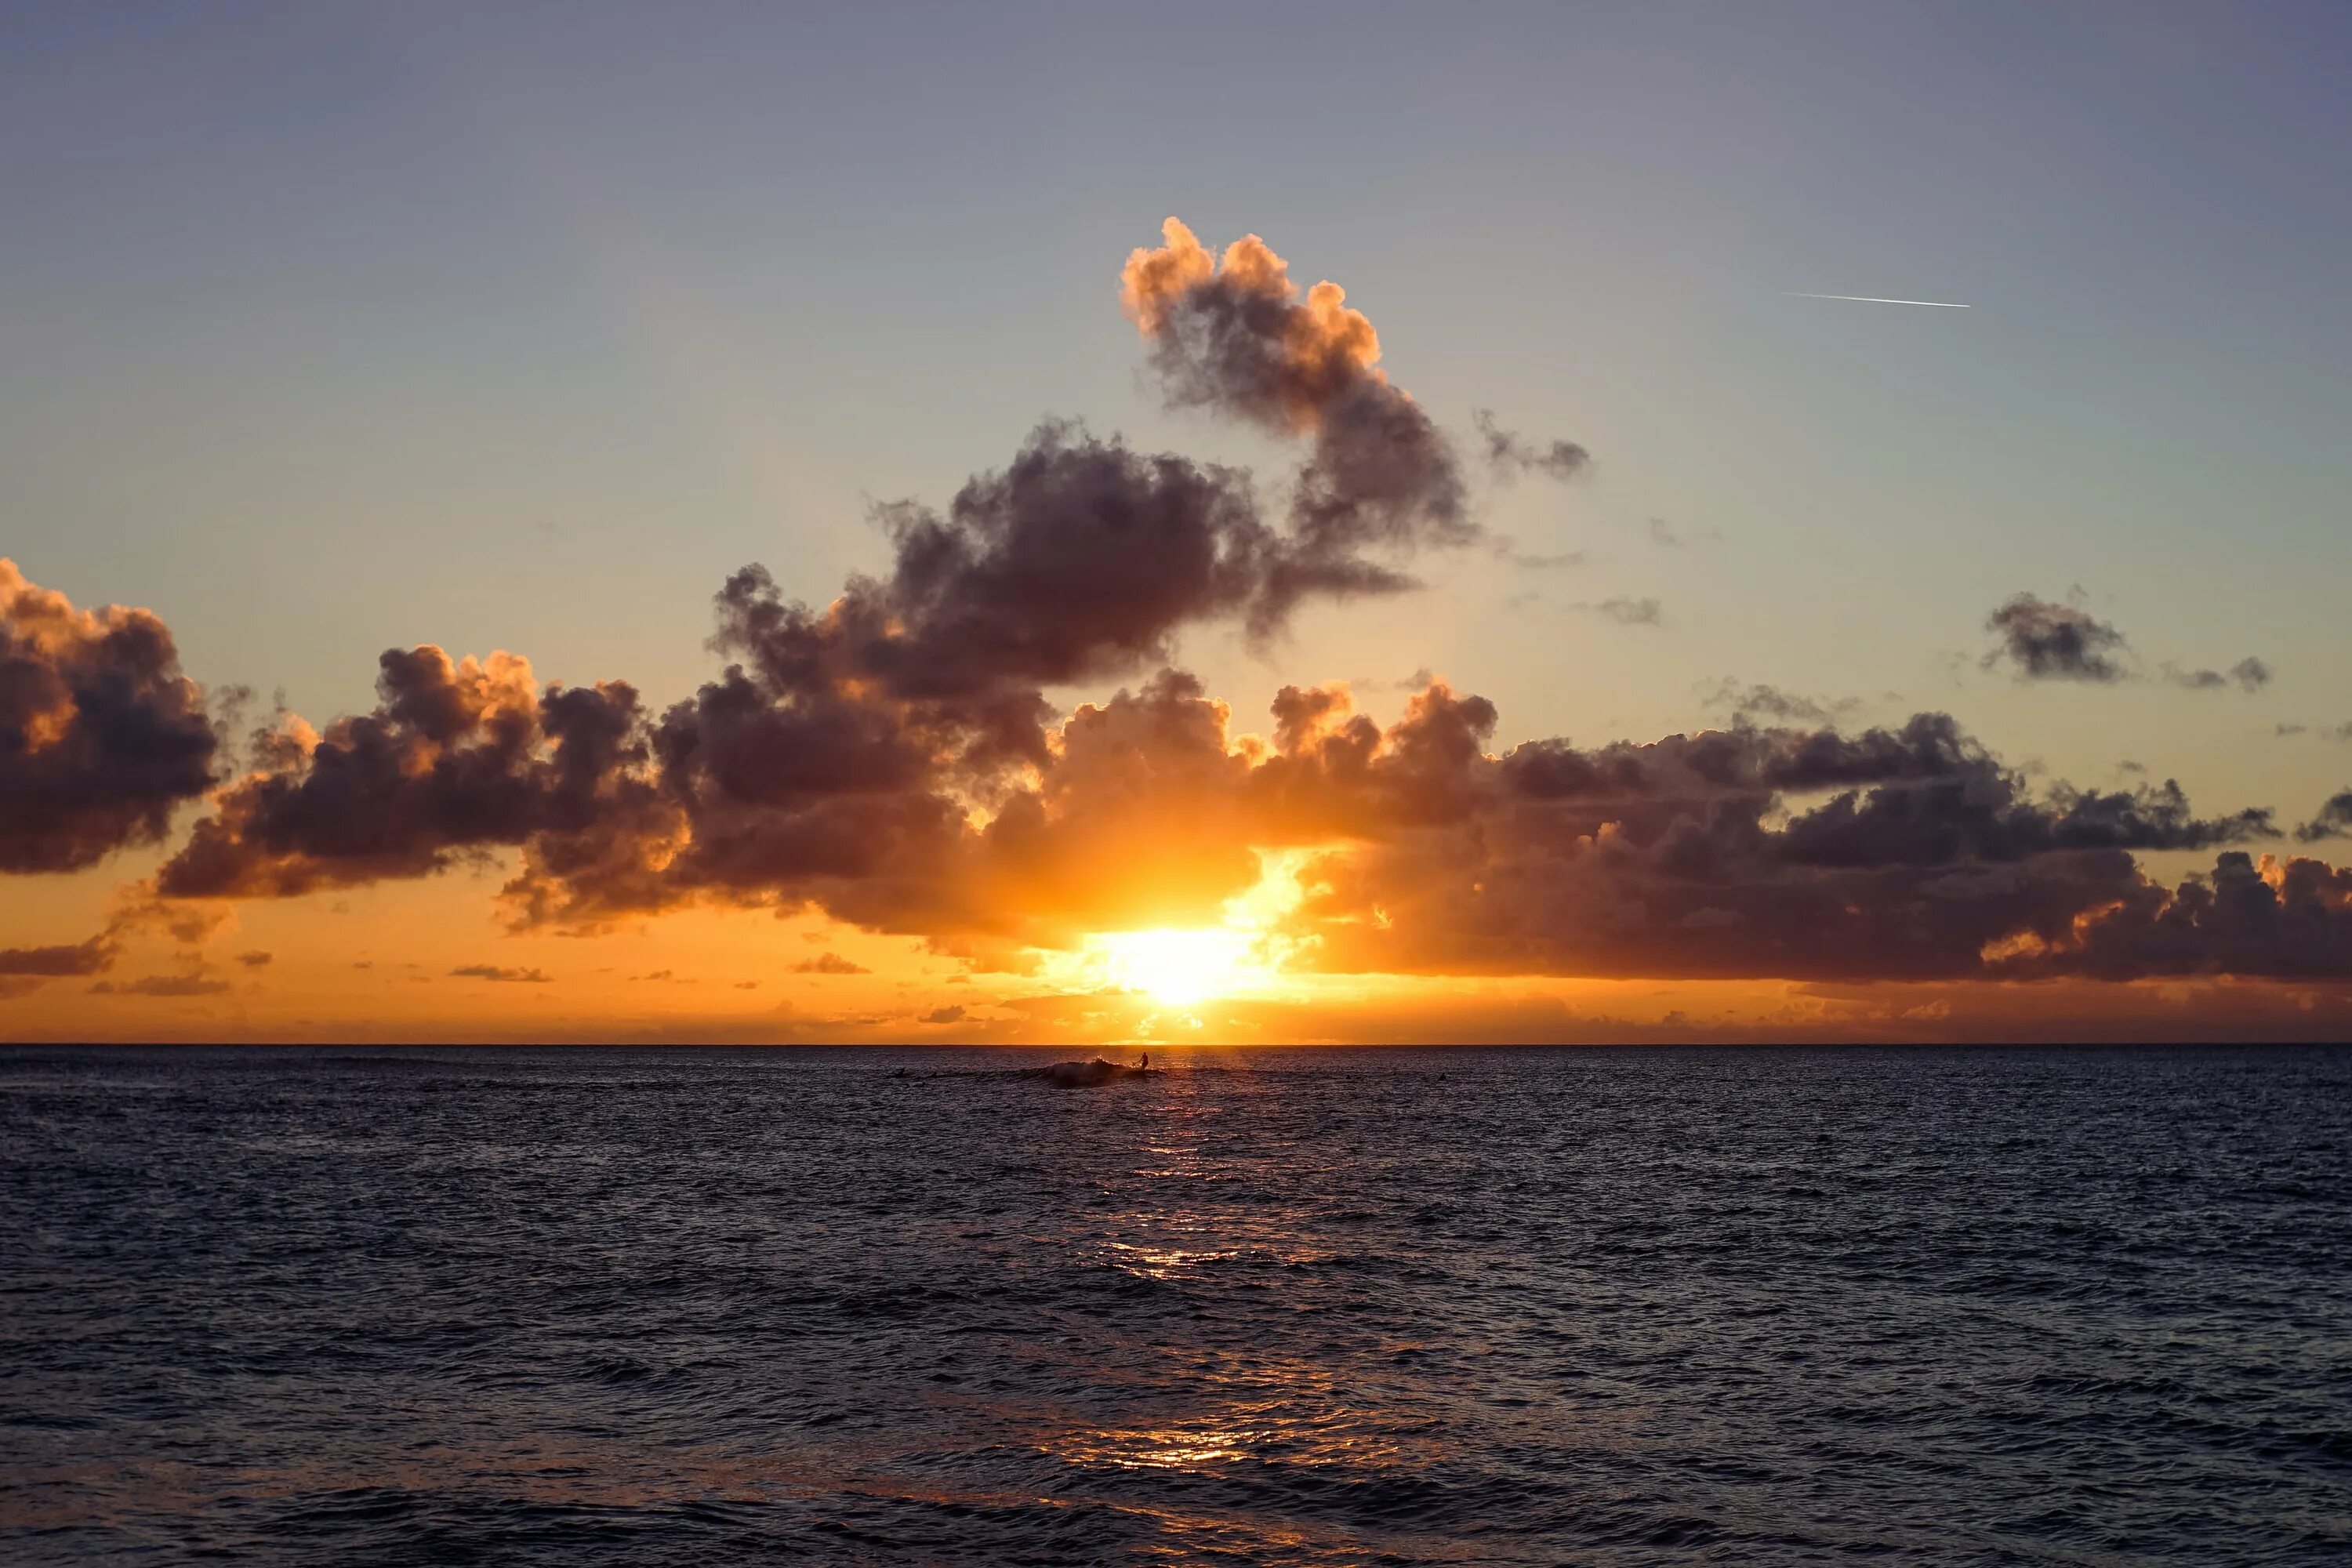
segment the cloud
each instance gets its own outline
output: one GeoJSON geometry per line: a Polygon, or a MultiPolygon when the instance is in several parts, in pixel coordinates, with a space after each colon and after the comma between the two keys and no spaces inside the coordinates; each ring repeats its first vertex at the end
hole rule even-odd
{"type": "Polygon", "coordinates": [[[1206,408],[1278,436],[1308,438],[1312,453],[1294,479],[1290,526],[1261,615],[1278,616],[1305,595],[1393,592],[1413,583],[1400,571],[1366,556],[1465,544],[1477,538],[1454,447],[1416,402],[1377,368],[1381,348],[1369,319],[1345,304],[1345,291],[1328,280],[1316,284],[1302,300],[1281,258],[1252,234],[1214,257],[1173,216],[1163,224],[1163,247],[1133,251],[1122,274],[1122,303],[1147,342],[1170,405],[1206,408]]]}
{"type": "Polygon", "coordinates": [[[79,943],[26,948],[0,949],[0,977],[41,979],[92,975],[107,971],[115,960],[116,950],[110,937],[100,935],[79,943]]]}
{"type": "Polygon", "coordinates": [[[793,973],[805,974],[852,975],[870,973],[870,970],[829,951],[814,959],[803,961],[793,965],[793,973]]]}
{"type": "MultiPolygon", "coordinates": [[[[1253,238],[1213,258],[1175,223],[1163,247],[1130,258],[1126,298],[1171,396],[1310,444],[1281,522],[1260,513],[1248,476],[1050,423],[938,510],[905,501],[878,510],[889,559],[819,606],[793,600],[757,565],[730,576],[715,595],[717,674],[658,713],[628,683],[545,684],[517,653],[458,659],[430,645],[383,653],[373,706],[322,730],[281,717],[155,880],[155,901],[299,895],[512,858],[499,906],[513,927],[591,931],[686,905],[754,907],[919,939],[974,966],[1012,971],[1098,931],[1211,923],[1282,854],[1302,896],[1280,924],[1300,963],[1330,971],[1861,982],[2203,974],[2352,975],[2345,871],[2245,852],[2280,831],[2263,808],[2200,815],[2172,781],[2111,792],[2037,784],[1939,712],[1846,733],[1846,704],[1726,681],[1712,701],[1735,714],[1729,728],[1588,748],[1558,737],[1498,747],[1494,703],[1426,678],[1391,725],[1357,711],[1347,686],[1283,686],[1255,734],[1172,660],[1187,630],[1226,624],[1263,637],[1304,596],[1391,589],[1410,552],[1470,538],[1454,455],[1416,405],[1381,374],[1371,325],[1327,284],[1300,298],[1280,260],[1253,238]],[[2215,856],[2210,876],[2160,885],[2137,858],[2158,852],[2215,856]],[[1129,682],[1065,712],[1052,688],[1129,682]]],[[[2121,635],[2079,608],[2018,595],[1990,618],[2005,658],[2032,679],[2123,679],[2121,635]]],[[[1628,626],[1659,626],[1660,602],[1620,596],[1577,607],[1628,626]]],[[[545,984],[541,972],[480,963],[454,976],[545,984]]],[[[829,953],[796,967],[815,974],[856,969],[829,953]]]]}
{"type": "Polygon", "coordinates": [[[1490,409],[1475,409],[1472,422],[1485,444],[1488,465],[1498,474],[1509,479],[1533,472],[1563,481],[1585,470],[1591,461],[1588,450],[1576,443],[1557,439],[1544,443],[1532,442],[1501,427],[1490,409]]]}
{"type": "Polygon", "coordinates": [[[2022,970],[2119,976],[2165,973],[2352,973],[2352,919],[2322,919],[2318,951],[2266,948],[2248,935],[2233,938],[2226,955],[2121,942],[2093,954],[2082,934],[2102,920],[2158,923],[2200,884],[2167,892],[2139,874],[2135,852],[2218,847],[2276,835],[2266,812],[2198,817],[2174,784],[2115,794],[2060,788],[2038,797],[1943,715],[1920,714],[1899,731],[1741,730],[1581,751],[1559,742],[1523,744],[1454,783],[1455,809],[1318,856],[1300,877],[1319,889],[1304,920],[1318,964],[1343,971],[1866,980],[1981,977],[2022,970]]]}
{"type": "Polygon", "coordinates": [[[551,978],[539,969],[499,966],[487,963],[477,963],[454,968],[448,973],[454,977],[472,978],[499,983],[551,984],[551,978]]]}
{"type": "Polygon", "coordinates": [[[1818,699],[1788,692],[1769,684],[1744,684],[1727,677],[1701,692],[1702,705],[1731,712],[1736,719],[1766,719],[1780,723],[1801,722],[1827,726],[1840,721],[1864,705],[1858,698],[1818,699]]]}
{"type": "MultiPolygon", "coordinates": [[[[2119,628],[2091,615],[2082,605],[2079,586],[2063,605],[2021,592],[1998,608],[1987,618],[1986,629],[1997,636],[1998,645],[1979,660],[1981,668],[1991,670],[2006,661],[2021,680],[2067,680],[2110,684],[2140,679],[2126,663],[2128,641],[2119,628]]],[[[2191,690],[2221,690],[2233,684],[2248,694],[2259,693],[2274,679],[2272,668],[2259,657],[2247,657],[2225,672],[2210,668],[2185,669],[2168,659],[2158,667],[2158,677],[2168,684],[2191,690]]]]}
{"type": "Polygon", "coordinates": [[[1985,626],[2000,639],[2000,646],[1983,657],[1982,667],[1990,670],[2004,660],[2012,665],[2019,679],[2114,682],[2126,679],[2127,671],[2114,657],[2126,649],[2126,637],[2113,626],[2098,620],[2077,605],[2053,603],[2021,592],[1993,611],[1985,626]]]}
{"type": "Polygon", "coordinates": [[[2296,827],[2295,837],[2301,842],[2311,842],[2352,837],[2352,789],[2338,793],[2326,801],[2311,820],[2296,827]]]}
{"type": "Polygon", "coordinates": [[[528,661],[508,653],[456,662],[430,645],[381,656],[376,709],[333,723],[322,735],[293,718],[255,738],[256,770],[216,794],[214,813],[158,873],[157,887],[170,898],[274,897],[434,872],[539,834],[602,822],[646,788],[625,771],[646,756],[642,713],[634,689],[623,683],[538,691],[528,661]]]}
{"type": "Polygon", "coordinates": [[[1572,607],[1580,612],[1592,614],[1623,626],[1657,626],[1663,624],[1663,605],[1654,597],[1633,598],[1620,595],[1597,602],[1580,603],[1572,607]]]}
{"type": "Polygon", "coordinates": [[[2188,689],[2221,689],[2233,683],[2245,692],[2251,694],[2260,691],[2271,682],[2274,673],[2266,662],[2258,658],[2251,657],[2239,661],[2227,674],[2210,668],[2185,670],[2168,661],[2162,668],[2163,678],[2169,683],[2188,689]]]}
{"type": "Polygon", "coordinates": [[[1664,548],[1680,549],[1690,543],[1709,544],[1721,542],[1723,536],[1719,530],[1709,528],[1686,536],[1672,528],[1663,518],[1650,517],[1646,523],[1646,532],[1652,542],[1664,548]]]}
{"type": "Polygon", "coordinates": [[[64,595],[30,584],[12,560],[0,560],[0,873],[71,871],[92,866],[119,848],[162,841],[177,805],[199,797],[212,784],[219,744],[202,689],[181,673],[173,641],[163,622],[150,611],[115,606],[79,612],[64,595]]]}
{"type": "MultiPolygon", "coordinates": [[[[2267,811],[2200,816],[2172,781],[2116,791],[2030,787],[1941,713],[1849,734],[1824,724],[1756,723],[1772,688],[1731,691],[1752,713],[1735,729],[1587,749],[1543,740],[1493,752],[1494,705],[1432,679],[1386,730],[1355,711],[1346,687],[1284,688],[1272,702],[1268,739],[1243,735],[1192,677],[1171,669],[1046,729],[1034,757],[1005,769],[917,722],[921,704],[883,707],[898,743],[929,733],[906,773],[856,761],[872,740],[849,725],[846,757],[756,745],[733,762],[715,760],[708,700],[682,704],[653,726],[642,763],[593,797],[614,814],[609,823],[564,823],[524,842],[524,916],[573,920],[705,900],[820,910],[846,923],[953,943],[1071,945],[1089,931],[1203,922],[1259,879],[1263,853],[1287,847],[1311,857],[1293,932],[1312,963],[1337,970],[1841,980],[1941,980],[2009,973],[2311,973],[2339,961],[2352,974],[2352,929],[2336,921],[2320,872],[2280,870],[2280,887],[2320,913],[2296,928],[2303,948],[2271,952],[2238,925],[2216,952],[2200,957],[2193,942],[2212,921],[2164,914],[2199,902],[2198,882],[2166,890],[2141,875],[2134,857],[2156,851],[2225,851],[2278,835],[2267,811]],[[2145,942],[2086,945],[2092,925],[2122,920],[2149,926],[2145,942]],[[637,840],[642,797],[666,803],[651,841],[637,840]],[[611,851],[572,860],[551,846],[585,843],[611,851]]],[[[804,721],[834,688],[770,689],[742,670],[761,710],[804,721]]],[[[537,972],[473,965],[456,973],[543,981],[537,972]]]]}
{"type": "Polygon", "coordinates": [[[248,968],[258,968],[267,966],[273,962],[274,954],[267,951],[255,950],[238,953],[236,962],[248,968]]]}
{"type": "Polygon", "coordinates": [[[170,975],[149,975],[125,984],[101,980],[89,988],[92,994],[161,998],[186,998],[223,994],[234,989],[230,982],[211,978],[199,972],[170,975]]]}
{"type": "Polygon", "coordinates": [[[1216,263],[1174,224],[1168,249],[1130,259],[1127,299],[1173,397],[1314,440],[1285,529],[1259,516],[1245,473],[1133,450],[1065,423],[1042,425],[1003,469],[976,476],[941,513],[908,501],[879,510],[894,558],[887,575],[856,577],[822,610],[787,600],[763,568],[747,566],[720,591],[716,647],[734,662],[693,697],[650,721],[626,682],[538,689],[528,660],[509,652],[459,661],[429,644],[383,655],[376,708],[316,731],[289,718],[256,739],[257,768],[216,794],[214,812],[159,874],[161,891],[175,898],[277,896],[432,873],[522,845],[526,867],[506,891],[510,919],[581,929],[707,894],[763,898],[784,886],[831,883],[844,891],[934,882],[933,864],[954,855],[968,804],[992,796],[1011,771],[1044,761],[1051,709],[1041,689],[1160,663],[1185,626],[1234,619],[1264,637],[1305,597],[1385,591],[1409,582],[1384,556],[1472,538],[1450,449],[1416,405],[1380,373],[1370,325],[1326,284],[1299,300],[1278,258],[1251,239],[1216,263]]]}

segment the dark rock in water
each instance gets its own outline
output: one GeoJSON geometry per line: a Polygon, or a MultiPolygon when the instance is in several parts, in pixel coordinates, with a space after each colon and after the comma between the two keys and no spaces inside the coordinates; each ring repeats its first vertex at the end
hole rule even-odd
{"type": "Polygon", "coordinates": [[[1097,1058],[1088,1061],[1071,1061],[1057,1063],[1040,1070],[1040,1076],[1055,1087],[1070,1088],[1095,1087],[1119,1080],[1158,1076],[1164,1070],[1117,1063],[1097,1058]]]}

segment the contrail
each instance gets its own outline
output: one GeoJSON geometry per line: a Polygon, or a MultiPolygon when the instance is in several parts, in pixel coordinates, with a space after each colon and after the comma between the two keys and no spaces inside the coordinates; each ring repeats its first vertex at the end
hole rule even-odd
{"type": "Polygon", "coordinates": [[[1792,291],[1782,291],[1785,297],[1857,302],[1883,303],[1950,309],[1968,309],[1972,307],[1963,303],[1872,297],[1848,296],[1832,294],[1792,291]]]}

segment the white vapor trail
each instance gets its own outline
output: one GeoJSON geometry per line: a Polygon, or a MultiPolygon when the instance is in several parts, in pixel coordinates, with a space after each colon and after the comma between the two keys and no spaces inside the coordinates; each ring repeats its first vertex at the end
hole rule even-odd
{"type": "Polygon", "coordinates": [[[1795,291],[1783,291],[1785,297],[1857,302],[1882,303],[1948,309],[1970,309],[1969,305],[1963,303],[1802,292],[1795,291]]]}

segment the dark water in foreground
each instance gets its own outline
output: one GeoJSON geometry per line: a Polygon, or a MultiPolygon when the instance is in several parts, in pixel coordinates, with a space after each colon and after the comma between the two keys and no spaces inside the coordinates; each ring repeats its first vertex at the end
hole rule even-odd
{"type": "Polygon", "coordinates": [[[2352,1050],[1947,1051],[1635,1050],[1201,1053],[1160,1080],[1059,1092],[1003,1070],[1051,1057],[944,1051],[66,1051],[0,1049],[0,1560],[604,1563],[1798,1563],[1855,1555],[1943,1563],[2346,1563],[2352,1551],[2352,1050]]]}

